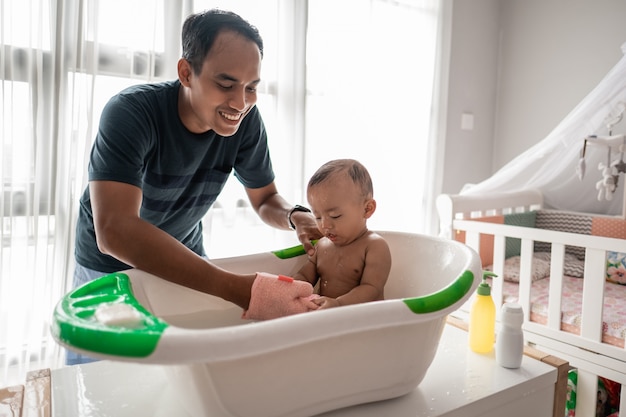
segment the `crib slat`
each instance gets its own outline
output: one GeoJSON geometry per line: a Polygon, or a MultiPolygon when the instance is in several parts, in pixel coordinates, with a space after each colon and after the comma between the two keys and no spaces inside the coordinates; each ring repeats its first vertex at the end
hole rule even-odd
{"type": "Polygon", "coordinates": [[[581,336],[600,342],[602,337],[602,316],[604,296],[604,288],[605,276],[604,272],[606,251],[602,250],[587,248],[585,252],[585,262],[583,288],[582,309],[581,336]]]}
{"type": "Polygon", "coordinates": [[[492,297],[498,313],[499,313],[500,307],[503,303],[503,281],[504,273],[505,251],[505,237],[502,235],[494,235],[494,242],[493,265],[493,271],[498,277],[492,280],[492,297]]]}
{"type": "Polygon", "coordinates": [[[561,322],[562,288],[563,288],[563,270],[565,249],[565,245],[557,243],[552,243],[551,248],[550,282],[549,287],[549,300],[550,300],[548,312],[548,327],[556,330],[560,330],[561,322]]]}
{"type": "MultiPolygon", "coordinates": [[[[620,406],[618,417],[626,417],[626,403],[620,403],[620,406]],[[624,404],[623,407],[621,404],[624,404]]],[[[626,399],[626,385],[622,383],[620,393],[620,398],[622,398],[626,399]]]]}
{"type": "Polygon", "coordinates": [[[473,232],[467,231],[465,237],[465,244],[476,251],[478,253],[480,253],[480,234],[476,232],[473,232]]]}
{"type": "Polygon", "coordinates": [[[534,244],[533,240],[525,238],[521,239],[521,247],[520,256],[521,260],[520,267],[519,293],[518,297],[519,297],[518,303],[522,306],[524,313],[524,321],[530,321],[530,294],[532,279],[532,256],[534,244]]]}
{"type": "Polygon", "coordinates": [[[578,371],[576,397],[576,416],[595,416],[596,414],[598,380],[598,376],[590,372],[578,368],[578,371]]]}

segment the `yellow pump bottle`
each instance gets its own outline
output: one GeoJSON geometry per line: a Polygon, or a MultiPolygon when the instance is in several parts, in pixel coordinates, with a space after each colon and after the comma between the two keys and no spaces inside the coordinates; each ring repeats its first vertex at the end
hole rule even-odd
{"type": "Polygon", "coordinates": [[[476,296],[473,302],[470,313],[469,332],[469,345],[472,351],[479,353],[488,353],[493,349],[495,340],[495,324],[496,312],[495,305],[491,296],[491,289],[489,285],[486,281],[487,276],[491,276],[495,277],[496,275],[488,271],[483,271],[482,282],[478,285],[476,296]]]}

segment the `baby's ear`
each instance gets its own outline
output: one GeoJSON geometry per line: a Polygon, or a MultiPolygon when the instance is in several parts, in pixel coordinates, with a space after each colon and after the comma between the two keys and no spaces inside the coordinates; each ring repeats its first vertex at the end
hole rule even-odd
{"type": "Polygon", "coordinates": [[[376,209],[376,201],[373,199],[367,199],[364,205],[364,218],[366,219],[370,218],[375,211],[376,209]]]}

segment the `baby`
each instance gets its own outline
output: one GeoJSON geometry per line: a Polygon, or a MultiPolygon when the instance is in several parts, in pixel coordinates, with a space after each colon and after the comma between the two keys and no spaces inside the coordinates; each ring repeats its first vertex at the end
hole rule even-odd
{"type": "Polygon", "coordinates": [[[314,286],[319,282],[319,297],[312,300],[322,309],[384,299],[384,289],[391,267],[391,255],[387,242],[379,235],[367,229],[367,219],[371,217],[376,208],[376,202],[373,198],[373,188],[370,176],[366,168],[356,160],[348,159],[338,159],[326,163],[311,177],[307,187],[307,198],[320,230],[324,236],[317,242],[315,254],[309,258],[307,263],[294,275],[295,279],[309,282],[314,286]]]}

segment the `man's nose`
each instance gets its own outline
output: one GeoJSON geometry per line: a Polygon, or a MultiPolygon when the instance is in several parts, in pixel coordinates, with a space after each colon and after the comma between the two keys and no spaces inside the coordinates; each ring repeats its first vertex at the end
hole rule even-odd
{"type": "Polygon", "coordinates": [[[242,112],[246,109],[248,101],[246,96],[245,89],[235,89],[231,94],[229,100],[229,106],[234,109],[242,112]]]}

